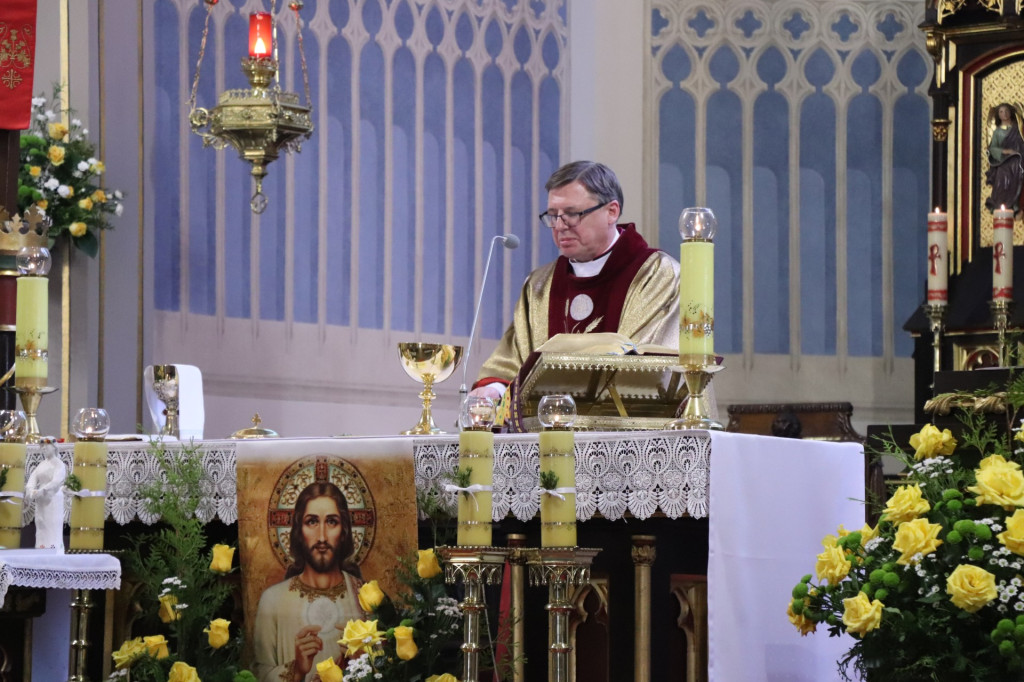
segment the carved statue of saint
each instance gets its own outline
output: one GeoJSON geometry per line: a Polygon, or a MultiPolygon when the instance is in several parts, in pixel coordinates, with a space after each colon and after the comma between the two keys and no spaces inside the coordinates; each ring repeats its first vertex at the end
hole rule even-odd
{"type": "Polygon", "coordinates": [[[36,534],[34,547],[64,549],[63,540],[63,526],[65,503],[64,486],[67,475],[66,467],[59,457],[55,443],[45,441],[42,447],[44,459],[31,473],[25,487],[26,498],[35,504],[35,514],[36,534]]]}
{"type": "Polygon", "coordinates": [[[990,167],[986,174],[986,181],[992,188],[991,194],[985,201],[985,207],[994,212],[1002,206],[1013,210],[1016,215],[1020,210],[1022,189],[1024,189],[1024,142],[1020,130],[1020,113],[1013,105],[1004,102],[995,107],[990,117],[990,126],[991,132],[988,148],[990,167]]]}

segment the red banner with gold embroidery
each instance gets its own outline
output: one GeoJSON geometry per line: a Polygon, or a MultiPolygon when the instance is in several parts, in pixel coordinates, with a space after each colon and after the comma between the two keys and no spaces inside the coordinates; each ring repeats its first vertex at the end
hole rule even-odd
{"type": "Polygon", "coordinates": [[[0,4],[0,129],[19,130],[28,128],[30,124],[36,33],[36,22],[37,0],[3,0],[0,4]]]}

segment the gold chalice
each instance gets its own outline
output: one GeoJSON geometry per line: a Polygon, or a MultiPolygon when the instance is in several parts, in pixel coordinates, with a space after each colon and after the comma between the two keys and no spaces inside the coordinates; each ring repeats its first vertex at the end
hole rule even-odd
{"type": "Polygon", "coordinates": [[[431,404],[436,395],[432,389],[433,384],[443,381],[451,376],[461,360],[463,348],[455,345],[426,343],[407,343],[398,343],[399,353],[403,368],[412,379],[424,383],[424,390],[418,394],[422,401],[422,413],[419,421],[412,429],[402,432],[403,435],[420,435],[441,434],[445,432],[436,427],[431,412],[431,404]]]}

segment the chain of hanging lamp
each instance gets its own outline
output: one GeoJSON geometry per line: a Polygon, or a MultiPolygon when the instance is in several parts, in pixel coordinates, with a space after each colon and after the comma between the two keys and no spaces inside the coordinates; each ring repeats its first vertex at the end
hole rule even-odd
{"type": "Polygon", "coordinates": [[[230,145],[237,150],[241,158],[251,164],[256,188],[249,205],[254,213],[262,213],[269,202],[262,191],[262,182],[267,173],[267,165],[276,159],[281,152],[299,152],[303,141],[309,139],[313,130],[311,96],[299,14],[304,4],[302,0],[292,0],[287,4],[294,12],[306,103],[301,105],[298,95],[280,90],[277,54],[277,0],[271,1],[272,43],[272,56],[251,55],[241,61],[241,67],[252,88],[227,90],[221,94],[215,107],[208,109],[196,106],[201,67],[205,53],[211,12],[219,0],[205,0],[206,13],[194,79],[189,100],[189,118],[191,130],[202,138],[204,145],[220,149],[230,145]]]}

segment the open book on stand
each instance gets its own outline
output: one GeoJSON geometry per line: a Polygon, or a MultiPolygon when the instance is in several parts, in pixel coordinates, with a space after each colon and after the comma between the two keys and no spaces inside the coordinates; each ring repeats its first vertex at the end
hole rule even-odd
{"type": "Polygon", "coordinates": [[[512,432],[533,432],[543,429],[536,414],[538,404],[543,395],[570,394],[576,403],[578,415],[574,428],[578,430],[608,431],[661,429],[675,417],[686,391],[677,351],[663,346],[637,345],[627,337],[617,333],[557,334],[530,354],[509,388],[509,413],[505,428],[512,432]]]}

